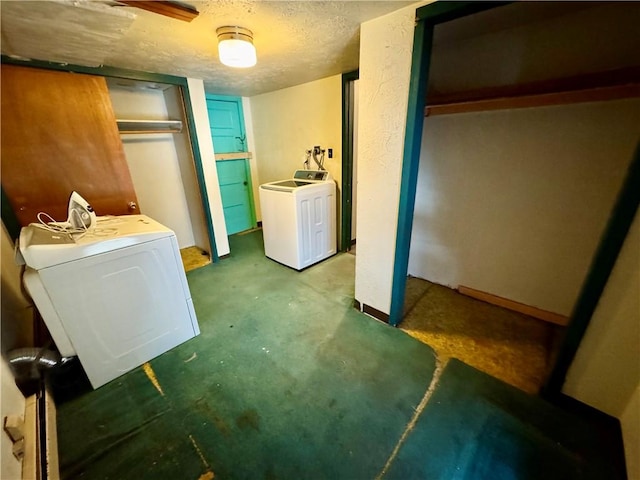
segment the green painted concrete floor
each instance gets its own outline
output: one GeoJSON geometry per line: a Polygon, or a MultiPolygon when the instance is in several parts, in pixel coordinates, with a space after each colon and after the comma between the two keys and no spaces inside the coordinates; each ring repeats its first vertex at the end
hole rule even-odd
{"type": "Polygon", "coordinates": [[[403,332],[372,319],[353,309],[355,256],[340,254],[300,273],[264,258],[261,231],[230,237],[233,255],[216,265],[209,265],[187,274],[202,334],[93,392],[89,390],[72,365],[50,378],[58,408],[58,439],[62,478],[117,479],[368,479],[381,478],[470,479],[623,479],[625,474],[604,448],[610,441],[583,418],[550,405],[455,360],[437,361],[433,349],[403,332]]]}

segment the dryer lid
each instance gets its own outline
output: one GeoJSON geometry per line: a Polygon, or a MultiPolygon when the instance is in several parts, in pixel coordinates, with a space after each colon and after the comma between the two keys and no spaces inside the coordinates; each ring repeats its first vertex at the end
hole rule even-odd
{"type": "Polygon", "coordinates": [[[175,235],[173,231],[156,221],[144,215],[126,215],[122,216],[112,216],[98,217],[95,229],[81,236],[48,231],[37,224],[32,224],[22,228],[18,242],[18,248],[27,266],[37,270],[95,255],[105,253],[137,244],[175,235]]]}

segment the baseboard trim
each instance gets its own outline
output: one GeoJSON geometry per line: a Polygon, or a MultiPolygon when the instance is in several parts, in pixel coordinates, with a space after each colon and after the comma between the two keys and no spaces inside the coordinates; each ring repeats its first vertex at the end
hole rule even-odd
{"type": "Polygon", "coordinates": [[[366,314],[378,320],[388,324],[390,316],[389,315],[366,304],[362,304],[362,311],[366,314]]]}
{"type": "Polygon", "coordinates": [[[567,326],[569,322],[569,317],[552,312],[544,310],[491,294],[460,285],[458,288],[459,293],[470,297],[526,315],[561,326],[567,326]]]}
{"type": "Polygon", "coordinates": [[[368,315],[375,319],[388,324],[390,316],[389,315],[366,304],[364,304],[359,301],[355,299],[353,301],[353,305],[355,309],[368,315]]]}

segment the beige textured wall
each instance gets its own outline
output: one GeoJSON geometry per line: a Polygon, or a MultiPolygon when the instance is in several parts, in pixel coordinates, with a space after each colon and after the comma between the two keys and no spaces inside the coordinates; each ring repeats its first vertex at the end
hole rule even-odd
{"type": "Polygon", "coordinates": [[[355,299],[387,314],[390,310],[391,291],[403,149],[413,43],[415,10],[421,3],[361,24],[360,67],[358,109],[357,170],[358,174],[357,195],[357,242],[355,299]]]}
{"type": "MultiPolygon", "coordinates": [[[[341,74],[324,79],[256,96],[250,98],[251,112],[257,162],[259,184],[290,178],[295,170],[302,169],[306,151],[319,144],[323,149],[333,148],[333,158],[329,159],[326,153],[324,165],[336,181],[339,190],[341,186],[342,159],[341,114],[342,109],[341,92],[341,74]]],[[[315,165],[312,160],[310,168],[315,169],[315,165]]],[[[256,203],[260,203],[257,196],[256,203]]]]}
{"type": "Polygon", "coordinates": [[[229,254],[230,251],[217,173],[215,165],[215,155],[211,136],[203,80],[188,78],[188,89],[193,111],[197,139],[201,155],[205,186],[207,193],[212,220],[217,251],[220,256],[229,254]]]}
{"type": "Polygon", "coordinates": [[[425,120],[410,257],[409,274],[456,288],[462,285],[564,315],[570,315],[636,146],[640,121],[640,99],[429,117],[425,120]]]}

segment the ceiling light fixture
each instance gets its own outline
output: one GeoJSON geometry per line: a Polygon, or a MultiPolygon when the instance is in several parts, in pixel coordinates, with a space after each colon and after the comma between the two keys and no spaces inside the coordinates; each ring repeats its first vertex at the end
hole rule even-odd
{"type": "Polygon", "coordinates": [[[225,65],[238,68],[245,68],[254,66],[257,60],[255,48],[253,44],[253,35],[250,30],[236,26],[224,26],[218,28],[216,31],[218,39],[218,49],[220,61],[225,65]]]}

